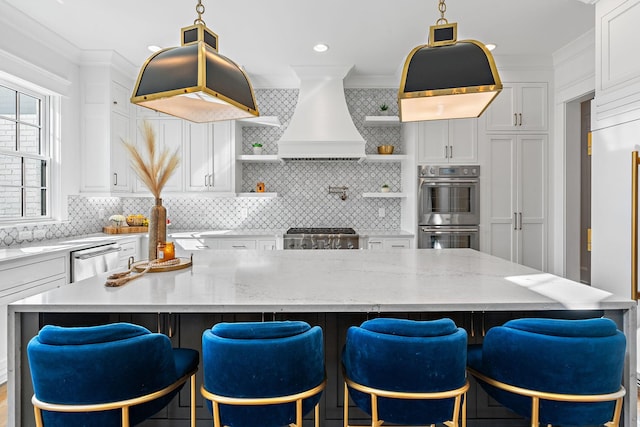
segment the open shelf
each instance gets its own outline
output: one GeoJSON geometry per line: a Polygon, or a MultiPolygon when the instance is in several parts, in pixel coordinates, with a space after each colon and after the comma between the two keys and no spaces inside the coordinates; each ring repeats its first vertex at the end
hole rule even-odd
{"type": "Polygon", "coordinates": [[[367,126],[377,127],[386,126],[400,126],[400,121],[398,116],[365,116],[364,125],[367,126]]]}
{"type": "Polygon", "coordinates": [[[276,155],[260,155],[246,154],[244,155],[240,155],[235,158],[239,161],[245,162],[266,163],[279,163],[284,164],[284,161],[276,155]]]}
{"type": "Polygon", "coordinates": [[[366,162],[400,162],[398,161],[406,160],[409,156],[402,154],[392,154],[388,155],[372,154],[367,154],[363,161],[366,162]]]}
{"type": "Polygon", "coordinates": [[[244,127],[253,126],[265,126],[280,127],[281,125],[279,118],[276,116],[258,116],[260,117],[255,117],[237,120],[240,125],[244,127]]]}
{"type": "Polygon", "coordinates": [[[372,192],[370,193],[363,193],[362,196],[364,198],[406,198],[408,194],[401,192],[372,192]]]}
{"type": "Polygon", "coordinates": [[[236,193],[236,197],[258,198],[274,198],[278,197],[278,193],[274,192],[261,192],[263,193],[255,192],[239,192],[241,193],[236,193]]]}

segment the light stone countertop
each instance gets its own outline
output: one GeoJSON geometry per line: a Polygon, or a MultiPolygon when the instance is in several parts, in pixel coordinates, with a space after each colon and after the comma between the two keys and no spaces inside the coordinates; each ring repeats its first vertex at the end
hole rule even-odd
{"type": "Polygon", "coordinates": [[[28,258],[36,256],[52,254],[58,252],[67,252],[112,243],[123,240],[140,237],[141,233],[119,234],[94,233],[94,234],[67,237],[58,239],[53,239],[0,248],[0,263],[28,258]]]}
{"type": "Polygon", "coordinates": [[[372,238],[380,237],[378,238],[413,238],[415,235],[415,233],[403,230],[379,230],[371,229],[373,230],[365,229],[356,229],[356,233],[361,237],[372,238]]]}
{"type": "Polygon", "coordinates": [[[214,313],[237,312],[367,312],[446,311],[630,309],[636,302],[607,292],[469,249],[410,249],[389,251],[294,251],[210,250],[194,252],[193,266],[187,269],[169,272],[150,273],[119,288],[104,287],[105,274],[29,297],[11,304],[10,311],[43,312],[49,311],[214,313]]]}

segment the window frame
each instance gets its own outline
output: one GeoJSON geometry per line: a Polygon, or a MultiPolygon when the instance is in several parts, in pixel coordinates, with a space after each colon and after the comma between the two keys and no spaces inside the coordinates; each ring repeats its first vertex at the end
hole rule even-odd
{"type": "MultiPolygon", "coordinates": [[[[53,175],[52,171],[54,163],[52,140],[52,124],[51,120],[53,104],[51,94],[45,92],[32,89],[18,83],[0,77],[0,86],[16,92],[16,119],[0,115],[3,120],[15,121],[19,133],[20,124],[27,123],[19,120],[20,102],[20,93],[36,99],[40,101],[40,123],[38,127],[40,134],[40,154],[29,153],[24,151],[0,149],[0,154],[20,158],[21,168],[21,185],[14,188],[20,188],[21,210],[20,216],[8,216],[0,217],[0,225],[31,224],[51,221],[54,217],[53,209],[54,191],[53,175]],[[26,185],[26,181],[24,163],[26,159],[44,161],[45,167],[45,172],[41,177],[45,185],[38,187],[26,185]],[[46,215],[30,216],[26,215],[27,200],[26,193],[28,189],[36,189],[45,190],[44,206],[46,215]]],[[[19,134],[16,134],[17,142],[19,149],[19,134]]],[[[41,212],[43,210],[42,200],[39,207],[41,212]]]]}

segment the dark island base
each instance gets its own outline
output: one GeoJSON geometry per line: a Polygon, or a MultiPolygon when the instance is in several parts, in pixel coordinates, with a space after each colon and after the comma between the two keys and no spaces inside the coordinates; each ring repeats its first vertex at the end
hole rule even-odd
{"type": "MultiPolygon", "coordinates": [[[[467,330],[469,343],[480,343],[486,331],[492,326],[499,325],[512,318],[529,317],[584,318],[606,315],[614,320],[622,330],[622,320],[619,312],[606,313],[602,311],[549,311],[511,312],[469,312],[379,313],[280,313],[230,314],[192,313],[171,314],[167,313],[114,314],[94,313],[21,313],[22,348],[26,348],[26,344],[43,324],[55,324],[65,326],[83,326],[121,321],[135,323],[170,336],[174,346],[201,349],[201,337],[204,330],[219,322],[230,322],[272,320],[302,320],[322,327],[325,335],[325,352],[328,382],[321,404],[321,426],[326,427],[343,427],[343,385],[340,364],[340,354],[348,328],[374,317],[393,317],[426,320],[448,317],[467,330]]],[[[502,407],[487,396],[472,378],[467,400],[468,427],[525,427],[529,425],[527,421],[502,407]]],[[[143,423],[142,427],[189,427],[189,393],[186,387],[172,403],[153,418],[143,423]]],[[[21,413],[23,418],[21,426],[34,426],[32,407],[30,401],[32,393],[31,382],[28,369],[21,369],[21,413]]],[[[212,420],[198,391],[197,414],[197,426],[211,426],[212,420]]],[[[354,409],[349,423],[365,425],[371,421],[363,414],[354,409]]],[[[202,361],[198,375],[197,391],[202,383],[202,361]]],[[[23,351],[21,363],[23,367],[29,366],[23,351]]],[[[312,426],[312,418],[305,419],[305,426],[312,426]]]]}

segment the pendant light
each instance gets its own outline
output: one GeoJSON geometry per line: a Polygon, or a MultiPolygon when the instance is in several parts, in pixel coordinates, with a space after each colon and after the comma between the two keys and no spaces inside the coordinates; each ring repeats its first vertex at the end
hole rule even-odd
{"type": "Polygon", "coordinates": [[[449,23],[444,17],[446,5],[444,0],[439,0],[439,9],[441,16],[434,26],[430,27],[429,40],[428,44],[416,47],[409,53],[404,66],[398,96],[400,120],[404,122],[479,117],[502,89],[502,84],[491,52],[481,43],[475,40],[457,40],[457,23],[449,23]]]}
{"type": "Polygon", "coordinates": [[[230,59],[218,53],[218,36],[207,27],[202,19],[204,8],[202,1],[198,0],[196,11],[198,16],[193,25],[181,29],[181,46],[160,50],[147,59],[140,72],[131,99],[132,103],[197,123],[246,118],[259,115],[252,86],[246,73],[230,59]]]}

